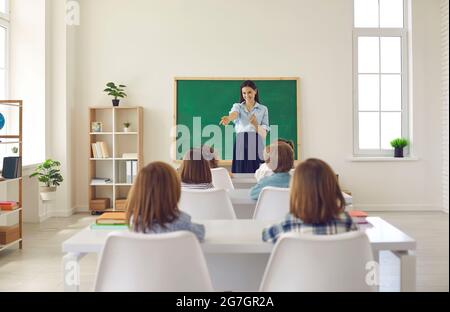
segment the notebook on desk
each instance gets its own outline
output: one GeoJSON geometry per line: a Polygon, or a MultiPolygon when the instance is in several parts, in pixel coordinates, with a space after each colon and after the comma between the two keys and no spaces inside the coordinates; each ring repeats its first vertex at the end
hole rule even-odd
{"type": "Polygon", "coordinates": [[[368,222],[366,218],[368,217],[368,214],[366,212],[357,210],[352,210],[348,212],[349,214],[352,218],[355,223],[360,224],[367,224],[368,222]]]}
{"type": "Polygon", "coordinates": [[[98,219],[97,217],[96,224],[99,225],[126,225],[126,213],[124,212],[109,212],[111,213],[106,213],[102,214],[98,219]]]}

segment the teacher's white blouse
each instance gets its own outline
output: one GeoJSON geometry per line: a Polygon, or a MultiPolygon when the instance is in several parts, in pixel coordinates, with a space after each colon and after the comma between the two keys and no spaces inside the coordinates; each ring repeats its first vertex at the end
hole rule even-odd
{"type": "Polygon", "coordinates": [[[238,119],[234,120],[235,128],[235,133],[250,132],[256,132],[255,127],[249,122],[251,115],[255,115],[257,120],[258,124],[267,131],[270,131],[268,110],[266,106],[262,105],[263,104],[256,103],[252,110],[249,112],[246,107],[244,102],[242,103],[238,103],[234,104],[230,112],[230,114],[234,112],[238,112],[238,119]]]}

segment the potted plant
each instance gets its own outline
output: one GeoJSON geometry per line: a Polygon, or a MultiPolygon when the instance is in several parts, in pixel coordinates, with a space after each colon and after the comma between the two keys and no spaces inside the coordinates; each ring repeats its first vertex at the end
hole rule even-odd
{"type": "Polygon", "coordinates": [[[391,146],[393,147],[395,151],[394,153],[394,157],[398,158],[402,158],[403,156],[403,151],[404,147],[408,146],[409,143],[407,139],[403,138],[396,138],[390,142],[391,146]]]}
{"type": "Polygon", "coordinates": [[[124,132],[130,132],[130,128],[131,124],[130,122],[125,122],[124,124],[123,122],[124,129],[123,127],[124,132]]]}
{"type": "Polygon", "coordinates": [[[128,95],[124,92],[125,85],[120,85],[116,86],[115,83],[111,82],[110,82],[106,84],[107,88],[103,91],[105,92],[109,95],[114,97],[113,101],[112,99],[113,106],[119,106],[119,102],[120,102],[119,98],[124,98],[128,95]]]}
{"type": "Polygon", "coordinates": [[[44,185],[40,187],[40,191],[42,200],[50,200],[51,196],[50,194],[56,191],[57,185],[58,187],[62,181],[63,183],[63,178],[60,172],[60,162],[52,160],[53,159],[48,159],[37,167],[34,172],[30,176],[29,178],[38,177],[39,182],[43,183],[44,185]]]}
{"type": "Polygon", "coordinates": [[[13,154],[17,154],[19,150],[19,148],[15,146],[14,147],[13,146],[11,150],[13,154]]]}

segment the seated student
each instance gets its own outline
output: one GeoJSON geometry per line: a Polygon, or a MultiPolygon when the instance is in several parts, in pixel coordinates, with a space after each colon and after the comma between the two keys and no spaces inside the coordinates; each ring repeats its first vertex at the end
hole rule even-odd
{"type": "MultiPolygon", "coordinates": [[[[218,161],[218,157],[213,147],[211,147],[207,145],[203,145],[202,149],[204,158],[209,161],[210,169],[212,169],[219,168],[218,161]]],[[[227,170],[230,177],[232,178],[233,176],[231,172],[227,170]]]]}
{"type": "Polygon", "coordinates": [[[291,187],[290,208],[290,212],[282,222],[264,229],[262,235],[262,240],[275,243],[280,236],[286,232],[295,232],[322,235],[328,235],[354,231],[358,229],[349,214],[345,212],[345,201],[333,171],[325,162],[317,159],[308,159],[300,164],[295,171],[291,187]]]}
{"type": "Polygon", "coordinates": [[[181,189],[179,177],[174,169],[168,164],[161,162],[153,162],[148,165],[139,172],[129,194],[126,208],[127,212],[126,214],[128,223],[131,231],[142,233],[162,233],[178,231],[189,231],[195,234],[200,241],[204,240],[205,230],[203,225],[192,223],[191,218],[188,214],[183,212],[178,209],[178,204],[181,194],[181,189]]]}
{"type": "Polygon", "coordinates": [[[192,149],[185,154],[180,170],[181,181],[181,185],[182,189],[198,189],[196,190],[209,189],[214,188],[212,181],[212,177],[210,168],[209,163],[202,154],[202,149],[192,149]]]}
{"type": "MultiPolygon", "coordinates": [[[[272,175],[273,173],[272,169],[269,168],[268,163],[269,159],[270,146],[267,146],[264,152],[264,158],[265,162],[260,165],[259,169],[256,170],[255,175],[256,181],[258,182],[265,177],[272,175]]],[[[279,139],[278,142],[283,142],[289,145],[292,149],[294,152],[294,144],[291,140],[279,139]]]]}
{"type": "Polygon", "coordinates": [[[290,172],[293,166],[294,162],[294,156],[293,149],[287,144],[283,142],[276,142],[270,146],[269,159],[267,165],[269,169],[273,171],[273,174],[262,179],[250,190],[250,197],[255,200],[258,200],[259,195],[263,188],[268,186],[284,188],[288,188],[291,179],[290,172]]]}

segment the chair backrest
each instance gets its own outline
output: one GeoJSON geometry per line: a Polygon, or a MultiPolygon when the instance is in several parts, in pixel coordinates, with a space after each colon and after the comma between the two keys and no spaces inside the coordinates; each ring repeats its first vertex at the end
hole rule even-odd
{"type": "Polygon", "coordinates": [[[284,219],[289,210],[290,191],[288,188],[266,187],[261,191],[258,199],[253,217],[253,219],[264,220],[280,220],[284,219]]]}
{"type": "Polygon", "coordinates": [[[282,291],[297,292],[320,291],[324,292],[337,291],[376,291],[376,286],[367,285],[366,278],[371,272],[366,267],[373,259],[371,247],[368,238],[364,232],[356,231],[347,233],[332,235],[319,235],[292,233],[284,234],[277,242],[271,255],[259,291],[282,291]]]}
{"type": "Polygon", "coordinates": [[[225,219],[236,219],[236,215],[232,203],[226,190],[222,189],[194,190],[185,190],[183,189],[181,193],[181,198],[179,204],[179,209],[189,214],[194,219],[206,220],[225,219]]]}
{"type": "Polygon", "coordinates": [[[107,238],[103,251],[100,257],[95,284],[95,291],[154,292],[166,292],[213,291],[212,284],[204,256],[197,238],[190,232],[182,231],[162,234],[142,234],[126,232],[111,233],[107,238]]]}
{"type": "Polygon", "coordinates": [[[222,168],[213,168],[215,169],[211,169],[212,177],[212,184],[213,184],[215,188],[220,189],[230,190],[234,190],[234,187],[231,179],[227,170],[228,169],[222,168]]]}

